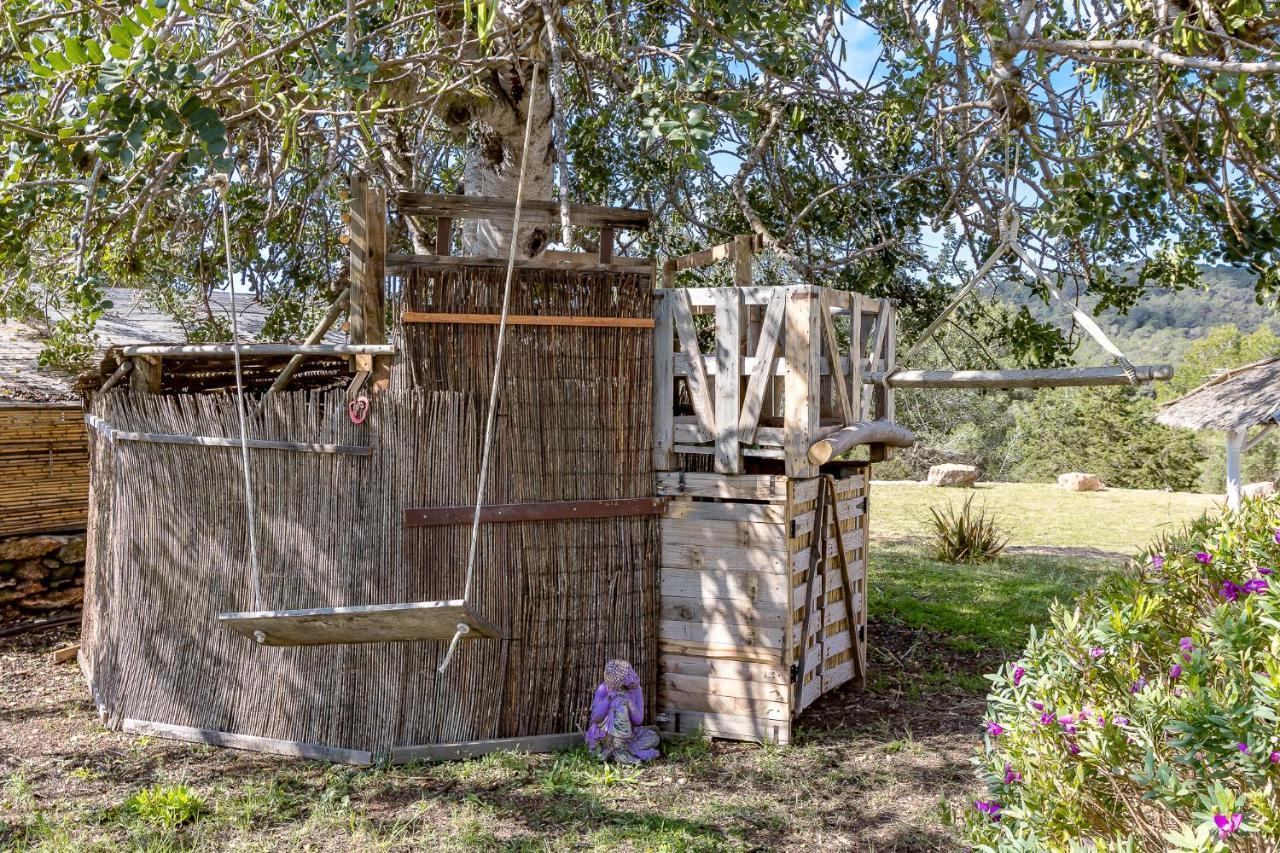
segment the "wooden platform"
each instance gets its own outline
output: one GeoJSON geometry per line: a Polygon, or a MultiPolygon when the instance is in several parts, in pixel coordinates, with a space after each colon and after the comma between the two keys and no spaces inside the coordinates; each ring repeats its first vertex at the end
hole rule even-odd
{"type": "Polygon", "coordinates": [[[451,640],[460,624],[466,624],[470,629],[463,639],[497,638],[502,634],[496,626],[475,614],[463,600],[447,600],[346,607],[269,611],[220,613],[217,619],[232,630],[262,645],[289,646],[419,641],[424,640],[451,640]]]}

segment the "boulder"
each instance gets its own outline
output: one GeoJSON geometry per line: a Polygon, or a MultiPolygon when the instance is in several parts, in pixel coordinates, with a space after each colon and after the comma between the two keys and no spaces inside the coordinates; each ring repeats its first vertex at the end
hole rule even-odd
{"type": "Polygon", "coordinates": [[[80,587],[70,587],[39,597],[28,597],[20,605],[30,610],[54,610],[81,604],[85,591],[80,587]]]}
{"type": "Polygon", "coordinates": [[[11,539],[0,543],[0,560],[11,561],[20,561],[43,556],[65,545],[68,541],[66,537],[56,536],[37,536],[11,539]]]}
{"type": "Polygon", "coordinates": [[[975,466],[951,463],[946,463],[932,466],[929,471],[927,481],[931,485],[939,487],[962,487],[971,485],[979,479],[979,470],[975,466]]]}
{"type": "Polygon", "coordinates": [[[60,548],[57,554],[57,558],[64,563],[80,563],[85,561],[86,549],[86,540],[84,536],[76,536],[71,538],[69,542],[60,548]]]}
{"type": "Polygon", "coordinates": [[[1261,481],[1244,485],[1241,489],[1241,494],[1244,499],[1261,499],[1273,496],[1276,492],[1276,483],[1273,481],[1261,481]]]}
{"type": "Polygon", "coordinates": [[[1057,481],[1059,487],[1070,491],[1083,492],[1098,491],[1104,488],[1101,477],[1095,474],[1076,472],[1070,472],[1059,475],[1057,481]]]}

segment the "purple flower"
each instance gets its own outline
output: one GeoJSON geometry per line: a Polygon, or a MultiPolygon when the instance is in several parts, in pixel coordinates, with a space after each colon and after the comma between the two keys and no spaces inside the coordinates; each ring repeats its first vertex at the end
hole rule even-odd
{"type": "Polygon", "coordinates": [[[1276,528],[1274,535],[1274,541],[1278,544],[1280,544],[1280,528],[1276,528]]]}
{"type": "Polygon", "coordinates": [[[977,800],[974,804],[976,810],[986,815],[993,821],[999,821],[1002,805],[995,801],[977,800]]]}
{"type": "Polygon", "coordinates": [[[1259,567],[1257,570],[1260,575],[1268,576],[1273,573],[1273,569],[1268,567],[1259,567]]]}
{"type": "Polygon", "coordinates": [[[1164,566],[1165,562],[1164,556],[1160,554],[1157,554],[1152,556],[1151,560],[1153,568],[1157,570],[1162,570],[1164,566]]]}
{"type": "Polygon", "coordinates": [[[1058,721],[1062,728],[1068,733],[1074,734],[1076,732],[1075,719],[1072,715],[1063,715],[1058,721]]]}
{"type": "Polygon", "coordinates": [[[1237,601],[1240,595],[1246,591],[1243,588],[1228,580],[1223,582],[1221,589],[1219,591],[1219,596],[1223,599],[1229,602],[1233,602],[1237,601]]]}
{"type": "Polygon", "coordinates": [[[1130,724],[1130,720],[1126,717],[1122,716],[1118,716],[1115,720],[1115,724],[1119,726],[1127,726],[1130,724]]]}
{"type": "Polygon", "coordinates": [[[1257,579],[1252,579],[1244,583],[1242,589],[1247,593],[1252,594],[1266,592],[1269,588],[1268,580],[1259,578],[1257,579]]]}
{"type": "Polygon", "coordinates": [[[1280,751],[1272,751],[1269,756],[1269,762],[1276,764],[1280,764],[1280,751]]]}
{"type": "Polygon", "coordinates": [[[1035,710],[1040,711],[1044,711],[1044,704],[1040,702],[1036,701],[1032,701],[1030,704],[1035,710]]]}
{"type": "Polygon", "coordinates": [[[1130,691],[1133,695],[1139,692],[1147,685],[1147,681],[1144,677],[1140,677],[1131,685],[1130,691]]]}
{"type": "Polygon", "coordinates": [[[1247,743],[1243,742],[1238,742],[1236,748],[1243,754],[1249,754],[1249,747],[1247,743]]]}
{"type": "Polygon", "coordinates": [[[1194,645],[1191,637],[1182,637],[1179,642],[1179,646],[1184,651],[1188,652],[1193,651],[1194,645]]]}
{"type": "Polygon", "coordinates": [[[1095,647],[1090,650],[1090,656],[1095,659],[1103,657],[1106,653],[1105,649],[1099,647],[1095,647]]]}
{"type": "Polygon", "coordinates": [[[986,728],[987,734],[993,737],[998,737],[1004,733],[1004,729],[995,721],[986,721],[986,728]]]}
{"type": "Polygon", "coordinates": [[[1074,742],[1071,742],[1068,747],[1068,749],[1071,755],[1078,755],[1080,752],[1080,748],[1078,744],[1074,742]]]}
{"type": "Polygon", "coordinates": [[[1177,680],[1182,675],[1182,668],[1180,664],[1175,664],[1171,669],[1169,673],[1169,677],[1171,681],[1177,680]]]}
{"type": "Polygon", "coordinates": [[[1046,712],[1041,715],[1040,722],[1041,725],[1049,725],[1055,722],[1056,716],[1050,712],[1046,712]]]}
{"type": "Polygon", "coordinates": [[[1025,668],[1018,666],[1013,670],[1013,682],[1015,686],[1020,686],[1021,681],[1026,672],[1025,668]]]}
{"type": "Polygon", "coordinates": [[[1022,774],[1014,769],[1009,763],[1004,764],[1004,775],[1003,780],[1005,785],[1010,785],[1022,781],[1022,774]]]}
{"type": "Polygon", "coordinates": [[[1233,813],[1231,816],[1215,815],[1214,821],[1218,829],[1220,839],[1224,839],[1239,830],[1241,827],[1243,817],[1241,813],[1233,813]]]}
{"type": "Polygon", "coordinates": [[[1210,564],[1212,561],[1212,557],[1209,553],[1202,551],[1197,551],[1194,555],[1195,559],[1202,564],[1210,564]]]}
{"type": "Polygon", "coordinates": [[[1097,716],[1097,722],[1100,727],[1106,727],[1106,720],[1105,716],[1100,712],[1097,716]]]}

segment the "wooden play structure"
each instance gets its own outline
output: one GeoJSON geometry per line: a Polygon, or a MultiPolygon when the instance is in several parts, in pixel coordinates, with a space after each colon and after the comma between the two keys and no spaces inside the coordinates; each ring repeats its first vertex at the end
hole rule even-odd
{"type": "Polygon", "coordinates": [[[599,232],[598,253],[549,252],[535,261],[452,256],[457,223],[470,218],[556,225],[561,209],[553,202],[503,200],[402,192],[391,198],[392,213],[436,222],[434,255],[389,253],[386,195],[357,176],[350,191],[350,284],[304,343],[130,345],[108,353],[89,407],[92,478],[87,589],[80,663],[104,723],[124,731],[352,763],[453,758],[504,748],[552,749],[580,742],[590,695],[606,659],[626,658],[641,676],[653,723],[668,731],[787,743],[796,717],[825,693],[866,675],[866,561],[871,465],[914,439],[894,422],[895,310],[891,301],[811,285],[756,286],[752,267],[761,245],[750,237],[662,263],[653,260],[616,254],[616,233],[647,228],[647,211],[572,205],[573,226],[599,232]],[[732,262],[733,287],[677,287],[682,270],[732,262]]]}

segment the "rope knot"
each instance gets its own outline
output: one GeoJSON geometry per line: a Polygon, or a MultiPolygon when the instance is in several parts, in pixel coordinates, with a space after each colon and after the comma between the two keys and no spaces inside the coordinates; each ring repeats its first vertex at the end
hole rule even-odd
{"type": "Polygon", "coordinates": [[[1020,215],[1011,201],[1004,208],[1001,213],[998,224],[999,236],[1002,243],[1012,243],[1018,240],[1020,225],[1020,215]]]}
{"type": "Polygon", "coordinates": [[[220,198],[225,198],[229,188],[229,178],[227,174],[219,172],[209,174],[206,180],[206,184],[216,192],[217,192],[220,198]]]}

